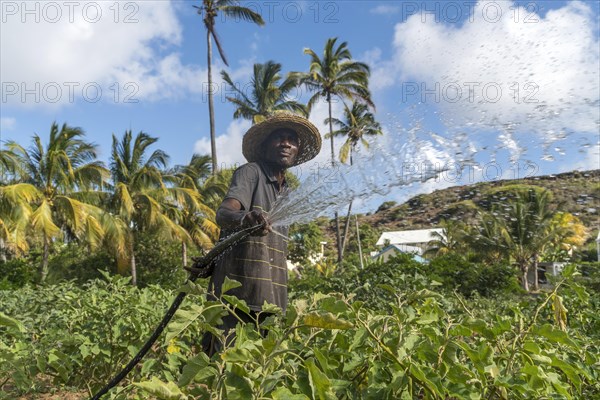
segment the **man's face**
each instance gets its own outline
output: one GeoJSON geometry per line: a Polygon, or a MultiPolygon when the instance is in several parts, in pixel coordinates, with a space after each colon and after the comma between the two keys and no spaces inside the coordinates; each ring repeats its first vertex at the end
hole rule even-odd
{"type": "Polygon", "coordinates": [[[264,159],[266,162],[275,164],[284,168],[290,168],[294,163],[298,154],[299,147],[299,143],[297,135],[294,131],[283,129],[273,131],[263,144],[263,148],[265,152],[264,159]]]}

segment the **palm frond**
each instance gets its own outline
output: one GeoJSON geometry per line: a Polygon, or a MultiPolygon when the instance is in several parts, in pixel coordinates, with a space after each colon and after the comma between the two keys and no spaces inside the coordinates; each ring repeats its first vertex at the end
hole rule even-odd
{"type": "Polygon", "coordinates": [[[52,216],[52,209],[48,201],[44,199],[40,204],[33,212],[31,216],[31,224],[33,228],[37,231],[42,233],[45,238],[51,238],[58,237],[60,233],[60,229],[54,222],[52,216]]]}

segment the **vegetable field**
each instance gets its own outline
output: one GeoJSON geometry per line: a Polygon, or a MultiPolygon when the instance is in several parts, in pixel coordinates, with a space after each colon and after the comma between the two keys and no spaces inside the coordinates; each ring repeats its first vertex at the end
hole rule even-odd
{"type": "MultiPolygon", "coordinates": [[[[199,347],[202,334],[208,330],[223,338],[223,333],[214,327],[228,308],[246,309],[246,304],[226,294],[218,301],[206,301],[205,282],[184,285],[189,296],[151,352],[121,384],[104,397],[108,399],[530,399],[600,399],[600,304],[598,264],[589,266],[582,275],[579,268],[571,264],[549,289],[533,294],[464,295],[420,274],[404,273],[397,263],[387,262],[310,286],[310,276],[293,283],[290,305],[285,315],[267,304],[263,310],[276,313],[261,324],[262,336],[253,324],[237,325],[237,342],[210,360],[199,347]]],[[[51,394],[87,398],[104,385],[137,352],[176,294],[155,285],[140,289],[129,285],[128,279],[107,275],[80,287],[72,283],[0,292],[0,398],[51,398],[51,394]]]]}

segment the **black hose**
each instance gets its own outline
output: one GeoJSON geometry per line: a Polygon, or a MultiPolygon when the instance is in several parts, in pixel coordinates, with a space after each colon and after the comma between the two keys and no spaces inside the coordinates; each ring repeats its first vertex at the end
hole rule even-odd
{"type": "MultiPolygon", "coordinates": [[[[117,385],[140,361],[147,353],[166,327],[186,296],[187,292],[180,292],[176,297],[159,324],[146,342],[131,361],[107,384],[90,399],[93,400],[98,400],[111,389],[117,385]]],[[[263,227],[262,224],[241,230],[218,242],[213,249],[203,257],[194,263],[194,268],[190,269],[190,274],[188,281],[194,282],[198,277],[199,271],[210,266],[217,260],[222,253],[239,242],[263,227]]]]}

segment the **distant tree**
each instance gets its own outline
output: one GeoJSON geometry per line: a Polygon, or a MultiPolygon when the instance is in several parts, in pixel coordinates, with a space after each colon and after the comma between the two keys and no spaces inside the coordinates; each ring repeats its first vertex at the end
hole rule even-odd
{"type": "Polygon", "coordinates": [[[339,158],[342,163],[349,162],[352,166],[352,156],[361,143],[367,149],[370,143],[364,137],[382,135],[381,125],[375,119],[374,114],[370,112],[366,104],[354,101],[351,108],[344,107],[344,119],[328,118],[324,121],[327,123],[331,122],[338,128],[325,137],[332,135],[345,137],[346,139],[340,150],[339,158]]]}
{"type": "Polygon", "coordinates": [[[575,242],[580,243],[580,236],[581,232],[572,219],[558,213],[552,203],[552,193],[540,187],[518,186],[503,189],[504,193],[493,202],[490,211],[480,213],[480,231],[475,241],[476,248],[493,253],[498,253],[511,260],[519,267],[521,283],[525,290],[529,291],[529,283],[527,277],[529,270],[533,267],[534,277],[533,289],[537,290],[537,269],[540,258],[552,248],[556,249],[575,242]]]}
{"type": "Polygon", "coordinates": [[[58,124],[52,123],[48,142],[45,147],[40,136],[34,134],[32,146],[27,149],[13,141],[7,142],[1,158],[21,182],[8,185],[0,188],[0,197],[4,203],[2,219],[3,231],[2,235],[5,239],[12,238],[11,242],[19,249],[26,249],[24,238],[26,232],[40,238],[42,243],[42,261],[40,267],[40,282],[44,282],[48,273],[48,264],[51,240],[65,236],[80,240],[92,247],[100,245],[106,232],[112,226],[103,224],[107,219],[102,209],[92,204],[93,195],[96,190],[102,187],[109,172],[97,158],[97,146],[85,140],[83,130],[65,124],[59,128],[58,124]],[[10,212],[6,212],[9,203],[15,207],[10,212]]]}
{"type": "MultiPolygon", "coordinates": [[[[301,84],[314,93],[307,103],[309,113],[319,100],[326,99],[328,106],[329,136],[331,140],[331,163],[335,166],[335,155],[332,114],[332,102],[335,97],[341,100],[349,99],[362,101],[370,106],[374,107],[368,87],[368,82],[370,71],[368,64],[352,60],[352,56],[345,41],[336,47],[337,38],[329,38],[326,43],[322,57],[318,56],[312,49],[306,48],[303,52],[311,57],[309,72],[305,73],[296,72],[290,75],[301,84]]],[[[336,236],[338,252],[338,261],[341,265],[343,258],[343,251],[341,235],[339,224],[339,217],[336,211],[336,236]]]]}
{"type": "Polygon", "coordinates": [[[308,115],[306,107],[302,104],[288,98],[291,91],[297,87],[297,80],[290,76],[280,83],[281,77],[280,73],[282,65],[273,61],[269,61],[264,64],[254,64],[253,75],[251,79],[251,91],[248,95],[234,83],[229,75],[224,71],[221,72],[222,78],[236,94],[236,97],[227,97],[227,100],[231,102],[237,107],[234,113],[234,118],[242,118],[251,120],[253,123],[257,123],[274,114],[280,112],[289,112],[304,116],[308,115]]]}
{"type": "Polygon", "coordinates": [[[293,224],[290,228],[288,247],[288,257],[290,261],[306,266],[311,264],[311,260],[314,260],[315,256],[321,251],[321,242],[324,241],[324,236],[318,224],[314,222],[311,222],[307,224],[293,224]]]}
{"type": "Polygon", "coordinates": [[[206,29],[207,53],[207,63],[209,116],[211,143],[212,171],[215,175],[218,169],[217,158],[213,100],[212,85],[212,40],[214,40],[221,58],[225,65],[229,65],[219,38],[216,31],[216,21],[219,13],[229,18],[252,22],[260,26],[264,25],[264,21],[260,15],[249,8],[241,6],[239,1],[233,0],[202,0],[202,6],[195,6],[199,15],[203,16],[204,25],[206,29]]]}
{"type": "MultiPolygon", "coordinates": [[[[374,115],[370,112],[366,104],[354,101],[351,108],[345,107],[344,112],[344,119],[330,118],[326,119],[325,123],[333,123],[338,129],[330,133],[329,135],[346,137],[346,141],[342,146],[340,150],[340,161],[343,163],[349,162],[353,166],[353,153],[357,150],[359,143],[368,149],[369,143],[364,136],[374,136],[382,134],[381,126],[375,119],[374,115]]],[[[344,230],[342,244],[342,256],[344,252],[348,241],[352,200],[349,205],[344,230]]]]}
{"type": "Polygon", "coordinates": [[[468,226],[461,221],[450,219],[440,221],[440,226],[443,230],[443,234],[433,231],[431,235],[434,239],[429,242],[427,248],[424,253],[425,256],[429,256],[436,257],[449,254],[455,254],[463,256],[467,254],[468,243],[466,238],[469,234],[468,226]]]}
{"type": "Polygon", "coordinates": [[[148,156],[149,148],[158,140],[141,131],[134,138],[131,131],[126,131],[120,140],[113,135],[110,166],[114,187],[114,191],[110,204],[110,209],[123,220],[129,231],[127,239],[128,258],[119,260],[120,273],[124,272],[122,268],[127,260],[131,273],[133,286],[137,284],[136,261],[133,249],[136,232],[151,230],[166,240],[192,241],[190,235],[180,224],[184,212],[192,213],[197,210],[204,211],[199,194],[195,189],[176,185],[170,186],[166,184],[164,169],[167,165],[169,156],[161,150],[155,150],[148,156]]]}
{"type": "MultiPolygon", "coordinates": [[[[207,182],[218,175],[211,175],[211,156],[194,154],[188,165],[181,165],[177,166],[168,172],[165,178],[173,184],[183,188],[187,188],[198,192],[201,202],[191,203],[185,202],[183,207],[175,202],[170,209],[170,216],[174,220],[186,230],[195,245],[204,250],[209,250],[218,239],[219,233],[219,228],[216,223],[215,216],[214,207],[207,203],[207,199],[202,195],[202,191],[207,182]]],[[[187,241],[182,239],[182,257],[183,265],[187,267],[187,241]]]]}
{"type": "Polygon", "coordinates": [[[576,216],[567,212],[558,212],[552,216],[547,233],[548,239],[544,248],[542,258],[548,261],[566,261],[570,259],[573,252],[576,248],[584,245],[588,235],[587,229],[576,216]]]}

